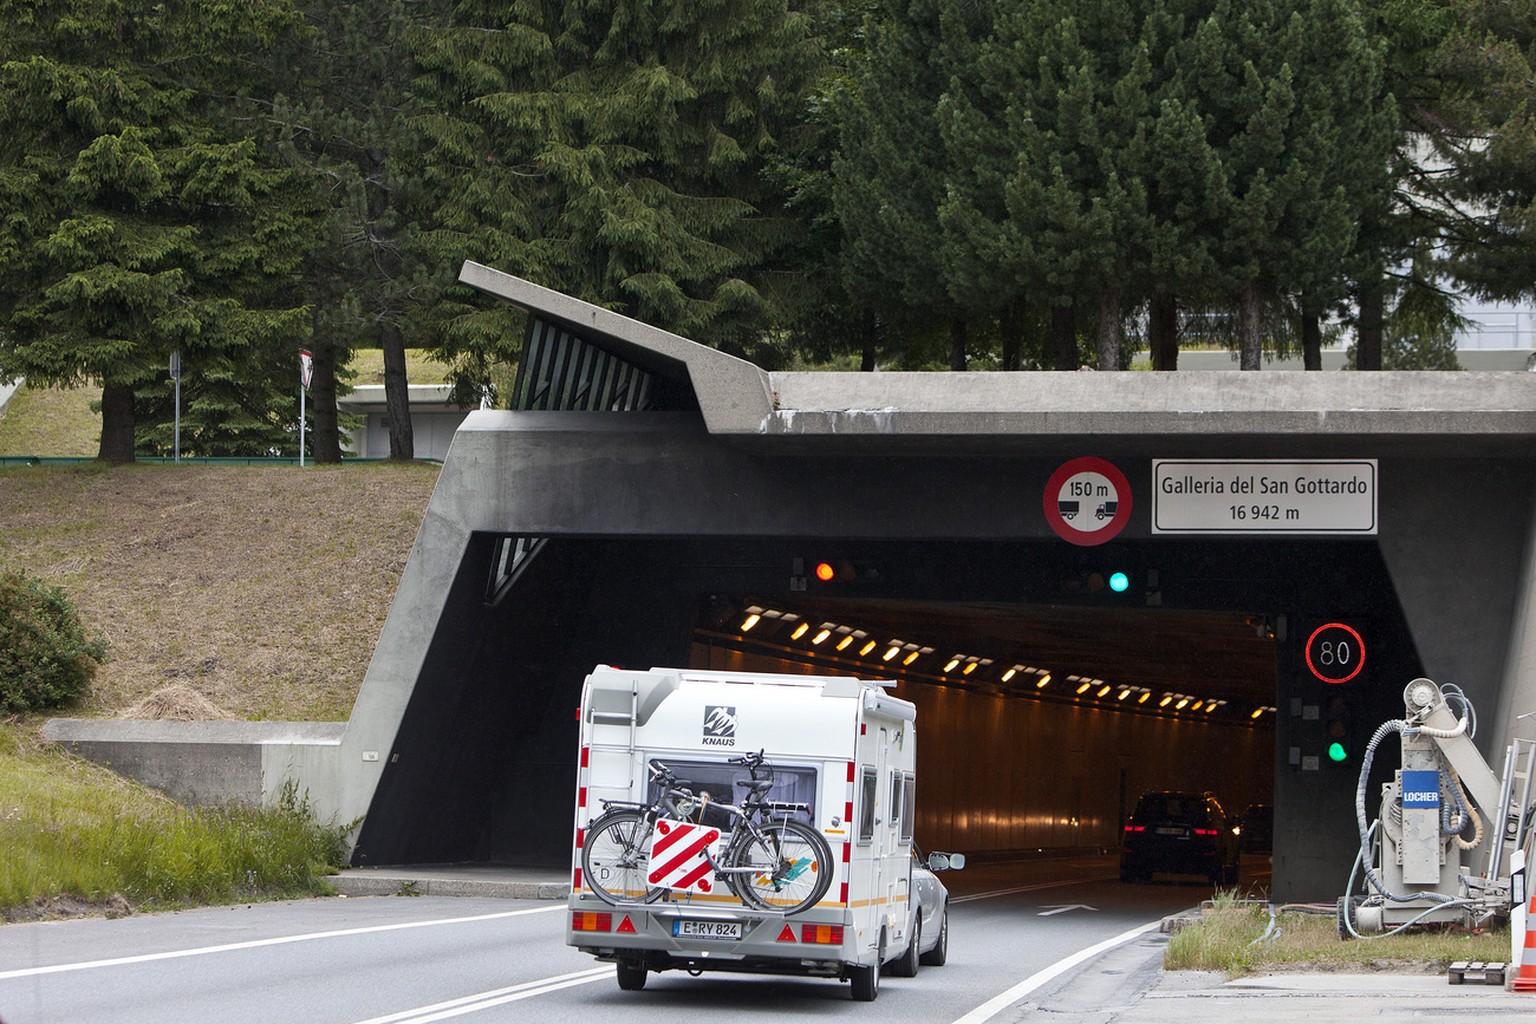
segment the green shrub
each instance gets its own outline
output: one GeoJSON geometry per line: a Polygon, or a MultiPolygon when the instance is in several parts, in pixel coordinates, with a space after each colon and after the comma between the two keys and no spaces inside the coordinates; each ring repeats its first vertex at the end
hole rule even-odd
{"type": "Polygon", "coordinates": [[[106,658],[107,646],[102,638],[90,634],[64,592],[26,573],[14,571],[0,574],[0,713],[14,713],[66,707],[85,697],[98,665],[106,658]]]}

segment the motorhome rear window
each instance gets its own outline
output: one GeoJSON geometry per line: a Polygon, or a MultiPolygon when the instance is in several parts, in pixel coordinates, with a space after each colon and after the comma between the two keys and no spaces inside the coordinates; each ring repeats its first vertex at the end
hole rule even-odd
{"type": "Polygon", "coordinates": [[[915,776],[908,774],[903,774],[902,781],[902,787],[900,840],[907,841],[912,839],[914,830],[915,796],[915,776]]]}
{"type": "MultiPolygon", "coordinates": [[[[729,831],[735,823],[733,817],[715,805],[727,803],[739,806],[747,790],[736,783],[748,781],[751,775],[745,768],[720,761],[674,759],[663,756],[650,759],[665,764],[684,787],[699,795],[708,792],[708,801],[701,804],[703,817],[696,810],[691,819],[729,831]]],[[[809,766],[773,763],[773,787],[766,795],[775,812],[774,817],[779,820],[786,816],[814,826],[816,821],[817,768],[809,766]]],[[[648,795],[651,801],[659,800],[661,793],[659,785],[652,781],[648,795]]]]}
{"type": "Polygon", "coordinates": [[[862,773],[860,797],[858,842],[863,843],[872,842],[874,838],[878,781],[876,770],[872,768],[864,768],[862,773]]]}

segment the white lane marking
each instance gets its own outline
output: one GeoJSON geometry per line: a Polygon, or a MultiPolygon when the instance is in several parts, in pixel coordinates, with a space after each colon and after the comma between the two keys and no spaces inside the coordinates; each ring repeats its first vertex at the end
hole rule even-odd
{"type": "Polygon", "coordinates": [[[601,967],[488,991],[368,1019],[356,1024],[425,1024],[584,984],[613,976],[613,967],[601,967]]]}
{"type": "Polygon", "coordinates": [[[1117,876],[1113,875],[1106,875],[1096,877],[1043,882],[1033,884],[959,896],[951,896],[949,903],[959,903],[1045,889],[1114,880],[1117,876]]]}
{"type": "Polygon", "coordinates": [[[1160,919],[1132,929],[1080,951],[1030,976],[1023,981],[957,1019],[953,1024],[980,1024],[1065,972],[1102,953],[1133,940],[1143,934],[1161,926],[1160,919]]]}
{"type": "Polygon", "coordinates": [[[0,972],[0,980],[62,973],[251,949],[300,942],[419,928],[469,923],[567,910],[564,901],[552,906],[464,917],[399,923],[284,936],[211,946],[90,961],[60,964],[0,972]]]}

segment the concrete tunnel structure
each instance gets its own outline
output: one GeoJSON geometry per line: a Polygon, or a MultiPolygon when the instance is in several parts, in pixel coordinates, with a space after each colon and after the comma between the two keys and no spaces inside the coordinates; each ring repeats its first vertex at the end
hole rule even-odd
{"type": "Polygon", "coordinates": [[[919,842],[979,856],[1114,846],[1128,799],[1151,788],[1213,788],[1226,803],[1274,802],[1273,897],[1330,900],[1342,891],[1355,850],[1354,773],[1328,769],[1321,728],[1329,695],[1348,691],[1358,741],[1402,710],[1401,689],[1418,675],[1460,685],[1480,713],[1479,749],[1497,772],[1510,736],[1533,734],[1536,685],[1536,373],[777,373],[472,262],[460,279],[528,312],[529,328],[512,411],[473,412],[456,434],[348,723],[205,723],[54,720],[47,735],[187,800],[268,799],[294,779],[324,816],[360,822],[352,855],[358,865],[472,861],[551,866],[569,863],[579,687],[593,664],[838,672],[892,678],[919,709],[919,842]],[[1283,463],[1367,473],[1370,493],[1309,509],[1306,524],[1257,520],[1212,530],[1188,480],[1283,463]],[[795,615],[880,642],[868,658],[745,633],[738,624],[751,607],[795,615]],[[1306,643],[1331,623],[1349,627],[1368,645],[1368,669],[1341,687],[1321,682],[1306,643]],[[1030,649],[1094,686],[1039,688],[1030,649]],[[1205,714],[1182,714],[1140,693],[1199,695],[1205,714]],[[818,560],[865,570],[823,587],[808,574],[818,560]],[[891,642],[924,655],[911,669],[878,657],[891,642]],[[1110,565],[1127,571],[1124,594],[1099,585],[1110,565]],[[1095,480],[1069,523],[1067,489],[1095,480]],[[941,671],[950,654],[977,662],[982,672],[941,671]]]}

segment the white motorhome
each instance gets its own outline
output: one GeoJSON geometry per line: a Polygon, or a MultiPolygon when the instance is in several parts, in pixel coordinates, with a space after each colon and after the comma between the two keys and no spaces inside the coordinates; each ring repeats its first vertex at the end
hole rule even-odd
{"type": "Polygon", "coordinates": [[[832,977],[852,982],[854,999],[874,1000],[882,971],[909,977],[920,963],[942,964],[947,954],[947,893],[928,870],[963,866],[963,857],[934,854],[930,866],[915,861],[912,842],[916,757],[915,706],[887,692],[884,684],[863,679],[655,668],[643,672],[598,666],[586,679],[582,702],[568,944],[616,965],[619,985],[630,990],[642,988],[649,972],[666,970],[758,972],[832,977]],[[753,832],[758,846],[794,846],[794,852],[752,857],[753,832]]]}

